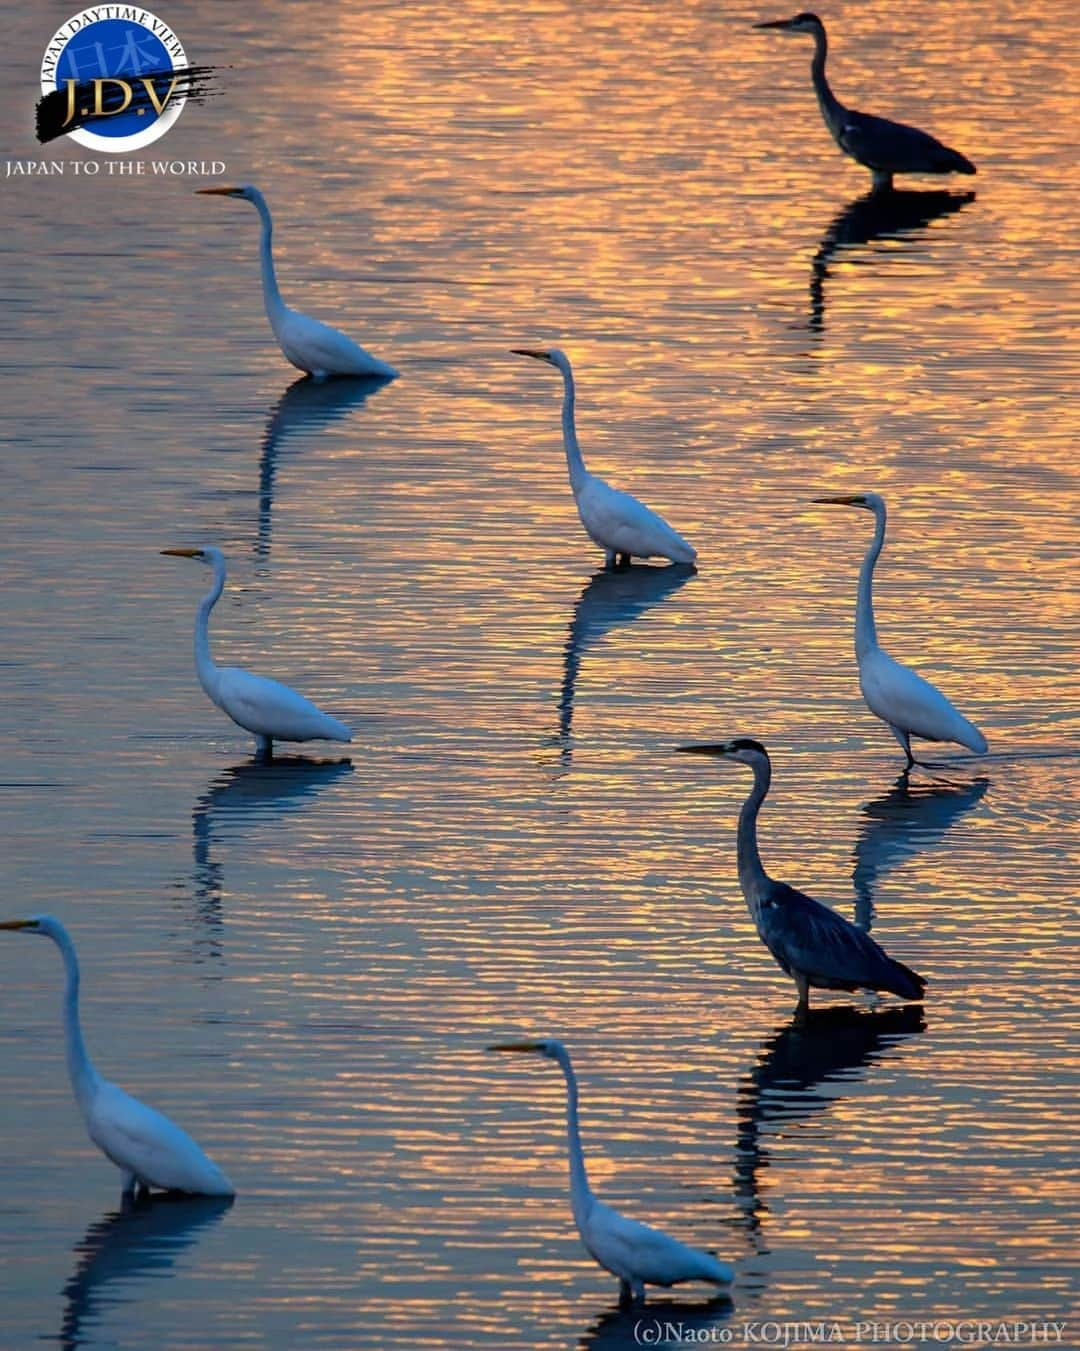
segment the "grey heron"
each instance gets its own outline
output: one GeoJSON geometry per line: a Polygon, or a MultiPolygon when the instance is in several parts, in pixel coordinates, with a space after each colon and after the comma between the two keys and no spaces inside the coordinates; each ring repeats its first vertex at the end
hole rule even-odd
{"type": "Polygon", "coordinates": [[[944,145],[930,134],[911,126],[844,107],[832,92],[826,77],[827,36],[823,21],[814,13],[804,12],[789,19],[769,21],[753,25],[759,29],[771,29],[813,35],[815,46],[811,69],[812,80],[822,115],[830,133],[842,151],[871,171],[875,190],[890,189],[894,173],[942,174],[947,173],[975,174],[975,165],[961,153],[944,145]]]}
{"type": "Polygon", "coordinates": [[[726,757],[747,765],[754,771],[754,785],[740,812],[737,841],[738,880],[760,937],[784,972],[794,978],[799,994],[798,1010],[809,1010],[809,988],[887,991],[909,1000],[921,1001],[926,982],[919,974],[888,956],[875,939],[828,907],[792,887],[769,877],[762,864],[757,844],[757,816],[771,784],[771,761],[764,746],[752,738],[737,738],[723,743],[680,746],[680,752],[726,757]]]}

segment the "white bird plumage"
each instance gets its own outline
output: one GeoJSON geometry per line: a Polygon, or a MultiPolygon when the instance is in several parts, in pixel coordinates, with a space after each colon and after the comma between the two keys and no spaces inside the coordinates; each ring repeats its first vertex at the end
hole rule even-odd
{"type": "Polygon", "coordinates": [[[124,1193],[131,1194],[138,1188],[153,1188],[216,1196],[233,1196],[235,1190],[225,1174],[184,1130],[162,1114],[134,1098],[114,1084],[102,1078],[90,1060],[83,1041],[78,1011],[79,967],[74,945],[62,921],[50,915],[40,915],[25,919],[0,922],[0,930],[12,930],[49,937],[58,946],[65,966],[64,1018],[67,1066],[75,1098],[91,1139],[124,1174],[124,1193]]]}
{"type": "Polygon", "coordinates": [[[646,1284],[668,1287],[696,1279],[726,1288],[734,1280],[734,1269],[710,1254],[692,1248],[654,1228],[622,1215],[593,1195],[587,1176],[578,1125],[578,1088],[569,1053],[561,1040],[546,1039],[537,1041],[502,1043],[488,1047],[491,1051],[536,1053],[558,1062],[564,1074],[567,1091],[567,1126],[571,1203],[574,1219],[584,1246],[597,1263],[619,1279],[621,1303],[644,1300],[646,1284]]]}
{"type": "Polygon", "coordinates": [[[322,739],[343,742],[351,742],[352,734],[348,726],[322,711],[303,695],[278,681],[237,668],[216,666],[210,654],[208,627],[210,612],[222,593],[227,575],[224,554],[214,546],[200,548],[174,548],[160,551],[165,555],[194,559],[214,569],[214,580],[210,590],[201,601],[196,615],[194,639],[195,665],[199,681],[208,697],[241,727],[255,735],[258,754],[265,756],[271,755],[273,740],[302,741],[322,739]]]}
{"type": "Polygon", "coordinates": [[[935,686],[888,655],[878,643],[873,611],[872,590],[873,571],[884,544],[886,524],[886,504],[877,492],[816,498],[817,503],[853,506],[871,511],[875,517],[875,533],[860,570],[855,621],[855,646],[861,690],[871,711],[888,725],[906,754],[908,767],[917,763],[909,745],[911,736],[937,742],[955,742],[981,755],[988,751],[986,738],[935,686]]]}
{"type": "Polygon", "coordinates": [[[330,376],[380,376],[392,379],[397,373],[393,367],[367,352],[346,335],[326,324],[289,308],[284,304],[277,285],[272,250],[272,217],[263,194],[253,185],[197,189],[198,194],[227,196],[248,201],[254,205],[261,219],[260,257],[264,303],[270,324],[285,357],[293,365],[320,380],[330,376]]]}
{"type": "Polygon", "coordinates": [[[561,372],[564,382],[562,425],[570,482],[580,518],[586,532],[596,545],[605,552],[607,565],[628,564],[632,557],[646,558],[660,556],[677,563],[692,564],[696,558],[696,550],[656,513],[628,493],[615,489],[587,470],[577,438],[575,422],[575,386],[571,364],[565,353],[558,349],[511,349],[514,353],[529,356],[554,366],[561,372]]]}

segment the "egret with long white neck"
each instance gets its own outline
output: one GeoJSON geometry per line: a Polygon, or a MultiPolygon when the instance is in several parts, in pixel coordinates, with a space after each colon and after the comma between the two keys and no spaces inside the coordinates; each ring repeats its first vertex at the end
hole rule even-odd
{"type": "Polygon", "coordinates": [[[272,249],[272,216],[263,194],[253,185],[202,188],[195,191],[202,195],[220,195],[245,200],[254,205],[261,219],[260,256],[264,304],[271,327],[286,359],[293,365],[320,380],[332,376],[380,376],[392,379],[397,373],[392,366],[373,356],[344,334],[322,322],[288,308],[281,297],[276,278],[272,249]]]}
{"type": "Polygon", "coordinates": [[[695,1279],[726,1288],[734,1280],[734,1269],[709,1253],[696,1250],[654,1228],[621,1215],[594,1196],[588,1180],[578,1124],[578,1085],[569,1053],[561,1041],[554,1039],[494,1044],[489,1051],[537,1053],[558,1063],[565,1077],[567,1093],[567,1135],[572,1213],[584,1246],[597,1263],[619,1279],[621,1304],[644,1300],[646,1284],[668,1287],[695,1279]]]}
{"type": "Polygon", "coordinates": [[[199,681],[208,697],[241,727],[255,735],[258,755],[265,758],[271,756],[273,740],[304,742],[322,739],[348,743],[353,738],[350,728],[321,710],[305,697],[282,683],[238,668],[216,666],[210,652],[208,626],[210,612],[222,594],[227,574],[225,557],[218,548],[207,546],[203,548],[175,548],[162,550],[161,554],[193,559],[213,569],[214,579],[210,590],[202,599],[197,610],[194,634],[195,667],[199,681]]]}
{"type": "Polygon", "coordinates": [[[516,354],[528,356],[554,366],[562,374],[564,385],[562,428],[570,482],[580,518],[587,534],[605,553],[607,566],[628,565],[633,557],[647,558],[659,555],[677,563],[692,564],[696,557],[696,550],[657,514],[631,495],[615,489],[587,470],[578,441],[575,422],[575,385],[571,364],[565,353],[558,349],[510,349],[516,354]]]}
{"type": "Polygon", "coordinates": [[[224,1173],[180,1126],[101,1077],[90,1059],[83,1040],[79,1014],[79,965],[73,942],[61,921],[52,915],[39,915],[29,918],[0,922],[0,929],[48,937],[57,945],[64,963],[66,979],[63,1009],[67,1065],[74,1095],[91,1139],[123,1173],[125,1195],[152,1188],[216,1196],[234,1196],[234,1188],[224,1173]]]}
{"type": "Polygon", "coordinates": [[[725,742],[677,747],[680,752],[723,757],[750,766],[755,781],[738,817],[737,860],[739,884],[760,937],[784,972],[792,977],[798,989],[798,1011],[809,1009],[809,988],[887,991],[909,1000],[921,1000],[926,982],[919,974],[889,956],[870,935],[812,897],[770,877],[762,866],[757,839],[757,818],[771,783],[771,761],[764,746],[752,738],[738,738],[725,742]]]}
{"type": "Polygon", "coordinates": [[[855,647],[861,691],[871,711],[888,724],[905,753],[908,769],[917,762],[910,747],[910,736],[937,742],[955,742],[980,755],[988,750],[986,738],[936,687],[886,654],[878,643],[873,610],[872,587],[874,569],[884,544],[886,525],[886,506],[882,497],[874,492],[813,499],[816,503],[851,506],[868,510],[875,515],[875,532],[859,574],[855,624],[855,647]]]}
{"type": "Polygon", "coordinates": [[[816,14],[804,12],[789,19],[757,23],[756,28],[812,35],[815,44],[811,67],[812,82],[824,121],[839,149],[871,171],[874,191],[890,189],[894,173],[944,174],[948,173],[975,174],[976,168],[964,155],[944,145],[931,135],[914,127],[844,107],[833,93],[826,77],[827,36],[824,24],[816,14]]]}

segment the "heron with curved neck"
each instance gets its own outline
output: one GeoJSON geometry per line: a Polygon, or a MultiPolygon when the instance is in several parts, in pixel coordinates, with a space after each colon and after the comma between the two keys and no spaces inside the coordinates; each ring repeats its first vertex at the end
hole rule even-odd
{"type": "Polygon", "coordinates": [[[209,615],[223,592],[227,574],[226,560],[222,552],[212,545],[201,548],[171,548],[160,551],[164,555],[193,559],[213,569],[213,583],[199,605],[196,615],[194,634],[195,667],[200,684],[208,697],[238,725],[255,735],[257,752],[261,758],[270,758],[274,740],[299,742],[322,739],[343,742],[351,742],[352,734],[348,726],[322,711],[304,696],[280,682],[235,667],[219,667],[211,656],[208,631],[209,615]]]}
{"type": "Polygon", "coordinates": [[[936,687],[888,655],[879,645],[874,617],[872,590],[874,569],[884,544],[886,525],[886,503],[880,495],[872,492],[815,498],[816,503],[856,507],[874,513],[876,529],[860,569],[855,618],[855,647],[860,685],[865,701],[873,713],[887,723],[906,754],[906,767],[919,763],[911,752],[910,737],[938,742],[955,742],[982,756],[988,749],[986,738],[936,687]]]}
{"type": "Polygon", "coordinates": [[[758,814],[771,785],[771,760],[763,744],[753,738],[737,738],[724,742],[678,746],[679,752],[720,757],[747,765],[754,774],[753,786],[740,811],[737,836],[737,866],[739,883],[758,934],[783,971],[794,979],[799,994],[797,1012],[809,1009],[809,989],[888,991],[908,1000],[922,1000],[926,982],[918,973],[890,957],[870,935],[824,904],[767,874],[760,858],[757,833],[758,814]]]}
{"type": "Polygon", "coordinates": [[[79,1012],[80,971],[75,946],[65,926],[55,917],[47,914],[0,922],[0,929],[47,937],[57,945],[66,970],[63,1012],[67,1066],[73,1092],[91,1139],[123,1173],[125,1195],[152,1188],[216,1196],[234,1196],[233,1184],[184,1130],[156,1110],[134,1098],[101,1076],[89,1057],[83,1040],[79,1012]]]}
{"type": "Polygon", "coordinates": [[[220,195],[247,201],[255,207],[261,219],[260,258],[264,304],[271,327],[286,359],[297,368],[320,380],[333,376],[369,376],[394,377],[398,373],[390,365],[369,353],[344,334],[324,323],[290,308],[283,302],[277,282],[272,249],[273,222],[267,202],[259,189],[251,185],[200,188],[195,191],[201,195],[220,195]]]}
{"type": "Polygon", "coordinates": [[[501,1052],[534,1053],[555,1061],[564,1073],[567,1095],[567,1138],[572,1213],[582,1242],[597,1263],[619,1279],[621,1304],[644,1301],[646,1284],[668,1287],[695,1279],[726,1288],[735,1279],[732,1267],[707,1252],[696,1250],[652,1227],[623,1216],[596,1197],[589,1184],[578,1124],[578,1086],[570,1055],[563,1042],[554,1039],[494,1044],[487,1050],[501,1052]]]}
{"type": "Polygon", "coordinates": [[[530,357],[555,367],[563,377],[562,432],[571,488],[583,527],[595,544],[604,551],[607,567],[628,566],[632,558],[664,557],[675,563],[694,564],[696,550],[656,513],[630,494],[613,488],[586,468],[576,431],[575,414],[575,384],[570,360],[561,349],[511,349],[513,353],[530,357]]]}
{"type": "Polygon", "coordinates": [[[757,23],[754,28],[810,35],[814,40],[814,53],[811,64],[811,78],[822,116],[839,149],[871,171],[874,191],[890,189],[895,173],[944,174],[949,173],[976,174],[975,165],[961,153],[944,145],[929,133],[907,125],[845,107],[834,95],[825,73],[828,44],[825,25],[815,13],[803,12],[791,18],[757,23]]]}

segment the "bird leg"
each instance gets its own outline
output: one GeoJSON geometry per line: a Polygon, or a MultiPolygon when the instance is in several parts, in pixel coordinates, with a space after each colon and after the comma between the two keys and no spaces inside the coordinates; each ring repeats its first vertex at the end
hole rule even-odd
{"type": "Polygon", "coordinates": [[[605,553],[605,567],[613,571],[616,567],[616,551],[613,549],[607,549],[605,553]]]}
{"type": "Polygon", "coordinates": [[[893,175],[891,171],[884,170],[872,169],[872,192],[884,192],[892,190],[893,184],[893,175]]]}
{"type": "Polygon", "coordinates": [[[260,762],[265,762],[273,759],[273,751],[272,738],[263,734],[256,734],[256,760],[260,762]]]}
{"type": "Polygon", "coordinates": [[[618,556],[618,560],[616,566],[620,569],[624,569],[631,566],[631,555],[628,553],[623,553],[618,556]]]}
{"type": "Polygon", "coordinates": [[[906,757],[905,773],[910,770],[912,766],[918,763],[912,753],[910,745],[910,736],[908,732],[890,723],[890,729],[905,753],[906,757]]]}
{"type": "Polygon", "coordinates": [[[633,1298],[631,1287],[629,1282],[620,1277],[619,1302],[619,1308],[626,1308],[631,1305],[633,1298]]]}
{"type": "Polygon", "coordinates": [[[802,1013],[808,1012],[810,1007],[809,1000],[809,982],[806,974],[797,970],[792,972],[799,995],[796,1013],[802,1013]]]}
{"type": "Polygon", "coordinates": [[[137,1179],[135,1173],[129,1170],[124,1170],[123,1179],[122,1197],[134,1198],[137,1187],[137,1179]]]}

